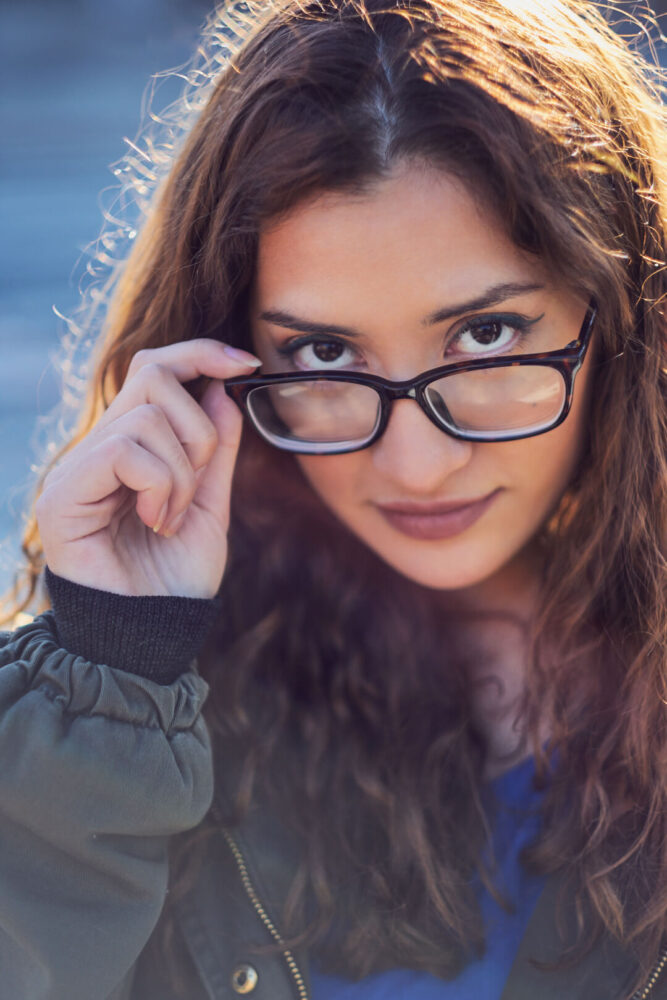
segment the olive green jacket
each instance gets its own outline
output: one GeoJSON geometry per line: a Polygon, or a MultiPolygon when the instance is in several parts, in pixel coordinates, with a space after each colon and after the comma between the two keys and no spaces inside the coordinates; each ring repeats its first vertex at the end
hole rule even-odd
{"type": "MultiPolygon", "coordinates": [[[[232,749],[213,752],[201,711],[208,690],[195,665],[168,686],[73,655],[58,646],[51,611],[0,638],[0,1000],[227,1000],[248,994],[255,1000],[306,1000],[310,995],[307,955],[278,948],[274,954],[255,954],[251,945],[280,941],[277,916],[295,864],[293,848],[279,823],[254,812],[234,834],[218,831],[197,843],[203,856],[190,890],[178,899],[168,890],[175,851],[215,822],[216,812],[224,806],[224,782],[232,749]],[[175,930],[169,947],[185,984],[181,991],[163,984],[163,959],[153,945],[167,920],[175,930]]],[[[632,967],[629,958],[607,941],[576,968],[556,973],[540,971],[531,959],[549,960],[559,953],[554,914],[558,881],[549,882],[537,904],[501,1000],[624,1000],[632,967]]],[[[663,963],[651,973],[637,999],[667,1000],[667,948],[663,963]]]]}

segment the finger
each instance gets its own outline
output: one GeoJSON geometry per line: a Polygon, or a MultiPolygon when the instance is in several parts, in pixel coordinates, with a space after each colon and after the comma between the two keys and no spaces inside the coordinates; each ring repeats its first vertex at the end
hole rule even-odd
{"type": "Polygon", "coordinates": [[[150,364],[143,367],[124,387],[97,422],[92,434],[98,436],[112,426],[118,419],[135,411],[144,406],[153,406],[162,412],[187,456],[193,469],[201,468],[209,461],[217,443],[217,433],[215,427],[199,405],[183,387],[170,369],[160,365],[150,364]]]}
{"type": "Polygon", "coordinates": [[[228,377],[257,366],[259,360],[244,352],[236,352],[237,357],[230,355],[236,350],[216,341],[202,338],[138,352],[133,358],[123,387],[88,435],[66,454],[46,478],[43,490],[49,489],[62,479],[70,480],[70,469],[95,448],[109,426],[122,415],[143,404],[154,404],[162,407],[194,470],[202,470],[217,447],[217,430],[202,408],[183,387],[179,380],[187,381],[200,375],[228,377]]]}
{"type": "Polygon", "coordinates": [[[198,506],[216,516],[226,531],[228,526],[232,479],[240,442],[243,418],[240,411],[234,402],[227,396],[223,384],[218,381],[209,385],[200,404],[216,428],[218,437],[218,444],[211,459],[202,474],[197,476],[199,480],[195,495],[195,501],[198,506]]]}
{"type": "MultiPolygon", "coordinates": [[[[208,463],[217,443],[216,430],[199,405],[182,385],[181,380],[205,371],[207,373],[216,367],[225,374],[215,377],[227,377],[249,367],[248,363],[241,364],[226,353],[227,346],[211,340],[198,340],[153,350],[139,352],[133,357],[124,386],[95,426],[102,429],[122,414],[144,403],[154,403],[164,410],[194,469],[200,469],[208,463]],[[180,358],[186,348],[189,352],[184,359],[180,358]],[[196,347],[200,352],[193,354],[196,347]]],[[[260,362],[245,352],[238,352],[244,360],[260,362]]]]}
{"type": "Polygon", "coordinates": [[[163,461],[128,436],[121,434],[111,434],[71,466],[69,475],[60,479],[41,495],[39,502],[43,520],[53,520],[57,515],[60,525],[54,525],[53,536],[63,536],[62,524],[68,525],[68,540],[88,534],[108,524],[123,500],[123,492],[119,487],[126,487],[137,495],[136,505],[137,513],[148,527],[153,527],[158,521],[160,514],[172,491],[173,483],[171,470],[163,461]],[[100,513],[100,508],[107,514],[106,524],[92,528],[90,518],[100,513]],[[116,507],[108,503],[116,497],[116,507]]]}
{"type": "Polygon", "coordinates": [[[148,364],[163,365],[171,370],[179,382],[186,382],[203,375],[213,378],[222,379],[242,374],[242,370],[253,369],[261,365],[261,360],[248,352],[239,349],[210,338],[197,338],[192,340],[178,342],[158,348],[140,350],[134,355],[127,372],[126,381],[132,378],[143,367],[148,364]]]}
{"type": "MultiPolygon", "coordinates": [[[[121,434],[127,436],[159,459],[169,468],[172,479],[172,486],[167,509],[163,513],[162,524],[166,525],[187,509],[194,495],[197,485],[194,470],[184,448],[162,409],[154,404],[147,403],[139,406],[115,420],[102,433],[102,437],[111,434],[121,434]]],[[[202,413],[209,424],[215,440],[217,441],[217,432],[206,416],[202,413]]]]}

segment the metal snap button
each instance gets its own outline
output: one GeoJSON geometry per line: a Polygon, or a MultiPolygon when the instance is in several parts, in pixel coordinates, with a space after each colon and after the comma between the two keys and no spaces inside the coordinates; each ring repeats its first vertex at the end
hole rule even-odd
{"type": "Polygon", "coordinates": [[[241,963],[234,968],[231,978],[231,983],[235,992],[239,994],[249,994],[254,990],[258,982],[258,974],[255,968],[251,965],[247,963],[241,963]]]}

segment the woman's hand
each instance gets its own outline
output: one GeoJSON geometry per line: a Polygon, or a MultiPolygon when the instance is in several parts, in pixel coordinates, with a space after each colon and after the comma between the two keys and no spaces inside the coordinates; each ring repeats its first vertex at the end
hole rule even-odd
{"type": "Polygon", "coordinates": [[[46,561],[52,572],[80,584],[126,595],[173,595],[209,598],[217,593],[226,563],[231,484],[241,434],[242,414],[227,396],[221,381],[212,381],[199,405],[181,384],[202,375],[218,380],[248,372],[254,368],[253,356],[230,348],[213,339],[198,339],[138,352],[132,359],[123,387],[90,433],[48,474],[35,509],[46,561]]]}

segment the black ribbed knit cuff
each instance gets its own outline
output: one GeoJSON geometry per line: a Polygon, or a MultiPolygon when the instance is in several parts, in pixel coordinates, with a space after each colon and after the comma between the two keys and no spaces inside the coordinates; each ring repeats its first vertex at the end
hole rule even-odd
{"type": "Polygon", "coordinates": [[[104,664],[166,684],[170,683],[186,670],[199,651],[220,609],[218,600],[168,596],[126,596],[95,589],[72,582],[53,573],[47,565],[45,579],[51,600],[59,642],[64,649],[93,663],[104,664]]]}

